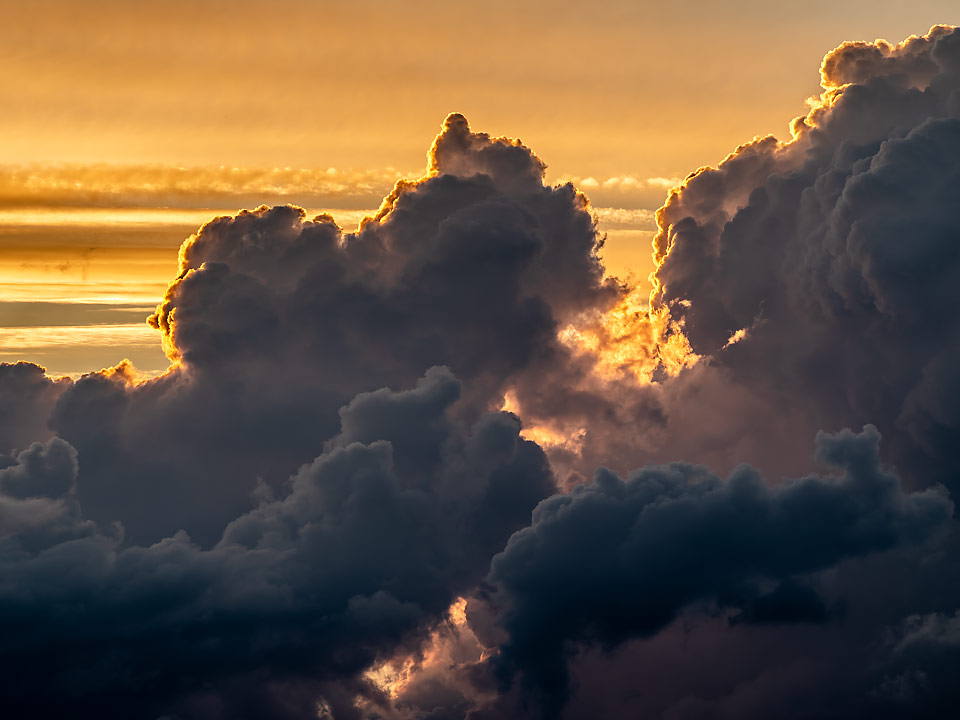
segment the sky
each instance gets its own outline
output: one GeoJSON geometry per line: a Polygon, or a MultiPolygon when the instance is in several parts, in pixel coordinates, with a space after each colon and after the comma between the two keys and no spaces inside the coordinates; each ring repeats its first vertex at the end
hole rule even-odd
{"type": "Polygon", "coordinates": [[[5,163],[93,163],[378,169],[421,170],[424,144],[448,112],[461,112],[486,131],[520,137],[548,161],[553,175],[681,177],[699,165],[717,163],[732,148],[758,134],[783,134],[786,120],[804,112],[804,99],[819,92],[816,69],[823,54],[846,39],[903,38],[958,19],[952,2],[807,2],[801,12],[794,3],[738,0],[721,5],[703,0],[661,3],[604,0],[587,7],[577,2],[482,2],[469,7],[427,0],[399,3],[284,0],[268,5],[248,0],[156,3],[103,2],[41,2],[4,4],[2,103],[5,163]]]}
{"type": "Polygon", "coordinates": [[[519,720],[755,718],[953,718],[960,670],[960,474],[960,205],[960,13],[955,2],[499,2],[121,1],[0,3],[0,513],[0,685],[13,715],[148,719],[519,720]]]}

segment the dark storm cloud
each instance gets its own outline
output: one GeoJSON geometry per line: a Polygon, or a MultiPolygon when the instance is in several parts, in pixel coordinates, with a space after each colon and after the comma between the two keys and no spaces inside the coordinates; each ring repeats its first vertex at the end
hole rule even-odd
{"type": "Polygon", "coordinates": [[[520,143],[471,133],[463,117],[451,115],[431,154],[431,175],[398,185],[379,214],[356,234],[345,234],[325,215],[308,222],[298,207],[263,208],[214,219],[182,246],[180,271],[152,321],[162,331],[177,365],[161,378],[137,384],[127,365],[55,385],[35,365],[4,366],[13,449],[55,432],[58,437],[8,458],[2,482],[7,569],[0,614],[4,627],[0,667],[12,689],[7,704],[19,712],[72,712],[91,717],[121,706],[127,716],[237,717],[313,717],[321,697],[340,719],[354,715],[353,696],[373,692],[360,675],[376,658],[416,644],[456,597],[477,585],[512,532],[527,524],[533,507],[556,488],[542,450],[520,437],[517,417],[496,411],[506,382],[542,354],[562,355],[556,327],[583,310],[612,304],[621,290],[605,281],[596,253],[598,236],[585,199],[570,186],[544,187],[542,162],[520,143]]]}
{"type": "MultiPolygon", "coordinates": [[[[699,467],[681,464],[641,469],[625,482],[602,470],[593,485],[542,502],[530,527],[516,534],[492,566],[492,610],[509,634],[494,665],[502,681],[519,673],[520,684],[475,714],[476,718],[538,715],[529,698],[549,717],[561,712],[569,668],[578,680],[566,718],[589,708],[577,695],[619,676],[621,704],[606,700],[609,716],[696,717],[948,717],[955,692],[948,678],[954,662],[949,642],[907,658],[880,638],[911,618],[932,618],[931,627],[945,627],[960,603],[954,570],[957,546],[950,502],[942,490],[905,493],[880,463],[874,429],[860,434],[820,435],[820,458],[846,469],[841,479],[812,477],[778,486],[761,483],[757,472],[740,467],[724,482],[699,467]],[[739,649],[743,670],[718,673],[718,682],[646,690],[650,704],[627,700],[639,671],[657,662],[634,638],[658,637],[682,616],[725,615],[724,628],[705,623],[706,644],[739,649]],[[634,667],[606,660],[602,678],[589,672],[590,644],[637,659],[634,667]],[[797,622],[830,625],[806,644],[788,629],[797,622]],[[935,549],[910,544],[943,531],[949,539],[935,549]],[[767,660],[767,669],[750,657],[751,646],[767,660]]],[[[960,465],[956,386],[960,170],[960,31],[939,27],[900,46],[846,44],[826,57],[823,70],[825,93],[822,103],[793,125],[797,136],[786,145],[766,137],[740,147],[719,166],[694,173],[658,213],[656,308],[668,311],[701,359],[699,367],[658,383],[647,420],[629,428],[642,443],[649,427],[676,428],[651,455],[667,451],[681,457],[709,457],[733,441],[744,459],[795,458],[805,429],[837,430],[876,422],[885,438],[883,451],[911,489],[944,483],[956,491],[960,465]]],[[[585,457],[594,443],[609,448],[617,433],[598,412],[587,424],[585,457]]],[[[630,448],[610,459],[643,456],[630,448]]]]}
{"type": "MultiPolygon", "coordinates": [[[[471,718],[558,716],[574,718],[598,711],[585,700],[598,685],[610,688],[601,713],[611,717],[949,717],[956,694],[949,678],[956,661],[954,644],[927,644],[934,631],[918,634],[914,654],[881,639],[901,627],[948,628],[960,601],[954,570],[957,547],[951,504],[937,483],[958,487],[957,311],[960,174],[960,31],[939,28],[899,45],[846,43],[824,59],[824,101],[794,127],[797,136],[786,145],[765,137],[738,148],[721,166],[695,172],[658,213],[656,308],[667,309],[702,360],[696,367],[644,390],[619,381],[546,394],[527,375],[514,387],[525,415],[584,427],[579,455],[550,448],[552,458],[581,469],[593,462],[641,462],[652,458],[753,459],[773,468],[796,467],[808,432],[877,424],[884,435],[883,453],[915,493],[902,492],[894,475],[881,468],[875,430],[820,436],[821,458],[846,469],[840,479],[809,477],[781,486],[762,483],[757,472],[739,468],[724,482],[704,469],[684,464],[638,470],[625,483],[602,471],[592,485],[546,500],[493,564],[481,627],[498,626],[509,638],[486,632],[484,644],[501,652],[491,664],[497,678],[515,680],[497,701],[479,703],[471,718]],[[684,643],[687,632],[698,634],[714,663],[725,663],[724,647],[737,654],[739,667],[715,673],[714,683],[687,672],[685,683],[654,683],[635,701],[637,677],[658,672],[656,653],[671,650],[677,672],[693,660],[658,639],[657,652],[643,649],[660,636],[684,643]],[[790,627],[823,627],[802,640],[790,627]],[[913,544],[925,537],[941,538],[940,545],[913,544]],[[681,621],[704,629],[671,631],[681,621]],[[719,612],[722,624],[703,619],[719,612]]],[[[575,367],[544,364],[532,370],[560,387],[577,378],[575,367]]],[[[473,689],[489,689],[492,678],[481,675],[473,689]]],[[[449,683],[464,695],[461,679],[449,683]]]]}
{"type": "Polygon", "coordinates": [[[840,560],[926,539],[946,527],[954,507],[943,491],[931,490],[905,495],[897,477],[879,464],[879,434],[870,425],[859,435],[849,431],[817,437],[818,459],[842,471],[839,475],[809,476],[771,488],[750,466],[741,466],[724,481],[702,467],[680,464],[645,467],[624,480],[601,468],[592,485],[580,486],[569,495],[554,496],[537,506],[531,526],[516,533],[492,564],[490,581],[499,588],[504,609],[501,622],[511,637],[501,647],[501,662],[516,666],[538,693],[548,717],[557,712],[566,696],[565,656],[577,642],[593,641],[611,649],[632,637],[653,635],[668,625],[688,605],[704,600],[745,609],[744,621],[775,622],[822,619],[825,613],[812,590],[800,590],[795,578],[836,565],[840,560]],[[775,584],[773,592],[760,593],[762,583],[775,584]]]}
{"type": "Polygon", "coordinates": [[[461,115],[450,116],[431,154],[431,176],[398,184],[377,217],[356,234],[343,234],[328,216],[306,220],[302,210],[287,206],[264,208],[210,221],[182,247],[179,277],[172,283],[152,322],[162,330],[180,366],[158,381],[131,388],[122,375],[86,377],[67,390],[50,422],[54,430],[77,448],[81,458],[79,491],[87,516],[105,523],[121,517],[132,541],[153,541],[184,528],[203,544],[213,543],[226,523],[247,508],[256,476],[275,486],[298,465],[317,455],[338,427],[337,410],[360,392],[411,386],[430,366],[445,365],[464,381],[463,414],[473,417],[499,403],[506,384],[544,355],[554,364],[565,355],[555,338],[558,326],[585,309],[605,306],[615,300],[620,290],[605,280],[596,253],[598,236],[585,199],[570,186],[549,187],[542,184],[543,163],[520,143],[471,133],[461,115]]]}
{"type": "Polygon", "coordinates": [[[325,681],[349,678],[364,670],[378,655],[407,641],[482,577],[492,556],[529,517],[530,509],[553,487],[549,470],[540,448],[518,438],[519,422],[508,414],[487,414],[469,431],[458,426],[448,410],[459,398],[460,384],[446,369],[434,368],[411,391],[362,394],[342,411],[345,433],[334,438],[328,451],[300,469],[276,497],[262,487],[258,506],[232,521],[214,547],[204,550],[183,531],[150,546],[126,546],[113,527],[108,533],[82,518],[75,491],[76,451],[58,437],[21,452],[15,464],[0,471],[0,510],[3,527],[0,594],[0,665],[4,678],[6,707],[13,712],[100,717],[122,707],[124,717],[154,717],[174,707],[187,717],[237,717],[236,698],[261,705],[251,716],[308,717],[325,681]],[[269,699],[274,684],[286,700],[269,699]],[[248,688],[237,694],[238,680],[248,688]]]}

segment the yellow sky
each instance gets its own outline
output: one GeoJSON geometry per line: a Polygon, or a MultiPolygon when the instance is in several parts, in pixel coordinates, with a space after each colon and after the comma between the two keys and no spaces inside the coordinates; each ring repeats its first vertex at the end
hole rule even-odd
{"type": "Polygon", "coordinates": [[[443,118],[451,111],[463,112],[476,130],[519,137],[547,162],[550,182],[572,181],[589,195],[608,239],[603,258],[614,273],[643,279],[649,271],[652,213],[672,184],[700,165],[715,163],[737,145],[761,133],[786,134],[787,121],[805,111],[804,99],[818,92],[820,58],[843,40],[885,37],[897,41],[937,23],[960,23],[957,0],[761,2],[757,0],[646,2],[631,0],[501,2],[254,0],[168,0],[162,3],[121,0],[0,0],[0,348],[0,362],[29,358],[62,373],[96,369],[128,356],[147,370],[161,370],[165,360],[143,318],[175,270],[177,245],[211,215],[266,203],[292,202],[317,211],[330,208],[347,229],[376,206],[398,177],[422,174],[427,149],[443,118]]]}

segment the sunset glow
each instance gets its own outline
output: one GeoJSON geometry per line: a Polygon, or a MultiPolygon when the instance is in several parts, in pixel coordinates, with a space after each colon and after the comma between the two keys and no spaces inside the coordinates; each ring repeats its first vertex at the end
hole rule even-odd
{"type": "Polygon", "coordinates": [[[652,2],[628,0],[449,3],[433,0],[0,1],[0,622],[0,687],[5,717],[154,720],[811,720],[953,720],[960,703],[960,509],[960,11],[955,0],[652,2]]]}

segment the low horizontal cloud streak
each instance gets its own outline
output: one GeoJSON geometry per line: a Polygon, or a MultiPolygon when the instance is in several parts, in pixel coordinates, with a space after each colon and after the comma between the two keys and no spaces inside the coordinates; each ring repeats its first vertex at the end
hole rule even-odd
{"type": "Polygon", "coordinates": [[[357,171],[335,168],[317,169],[220,167],[193,167],[98,165],[0,167],[0,207],[105,208],[212,208],[256,205],[266,201],[293,202],[310,207],[333,206],[357,209],[375,207],[402,173],[392,168],[376,171],[357,171]]]}
{"type": "Polygon", "coordinates": [[[0,343],[6,352],[16,352],[38,347],[53,347],[69,344],[94,345],[138,345],[158,346],[159,342],[155,331],[144,322],[137,323],[101,323],[89,325],[5,327],[0,328],[0,343]]]}

